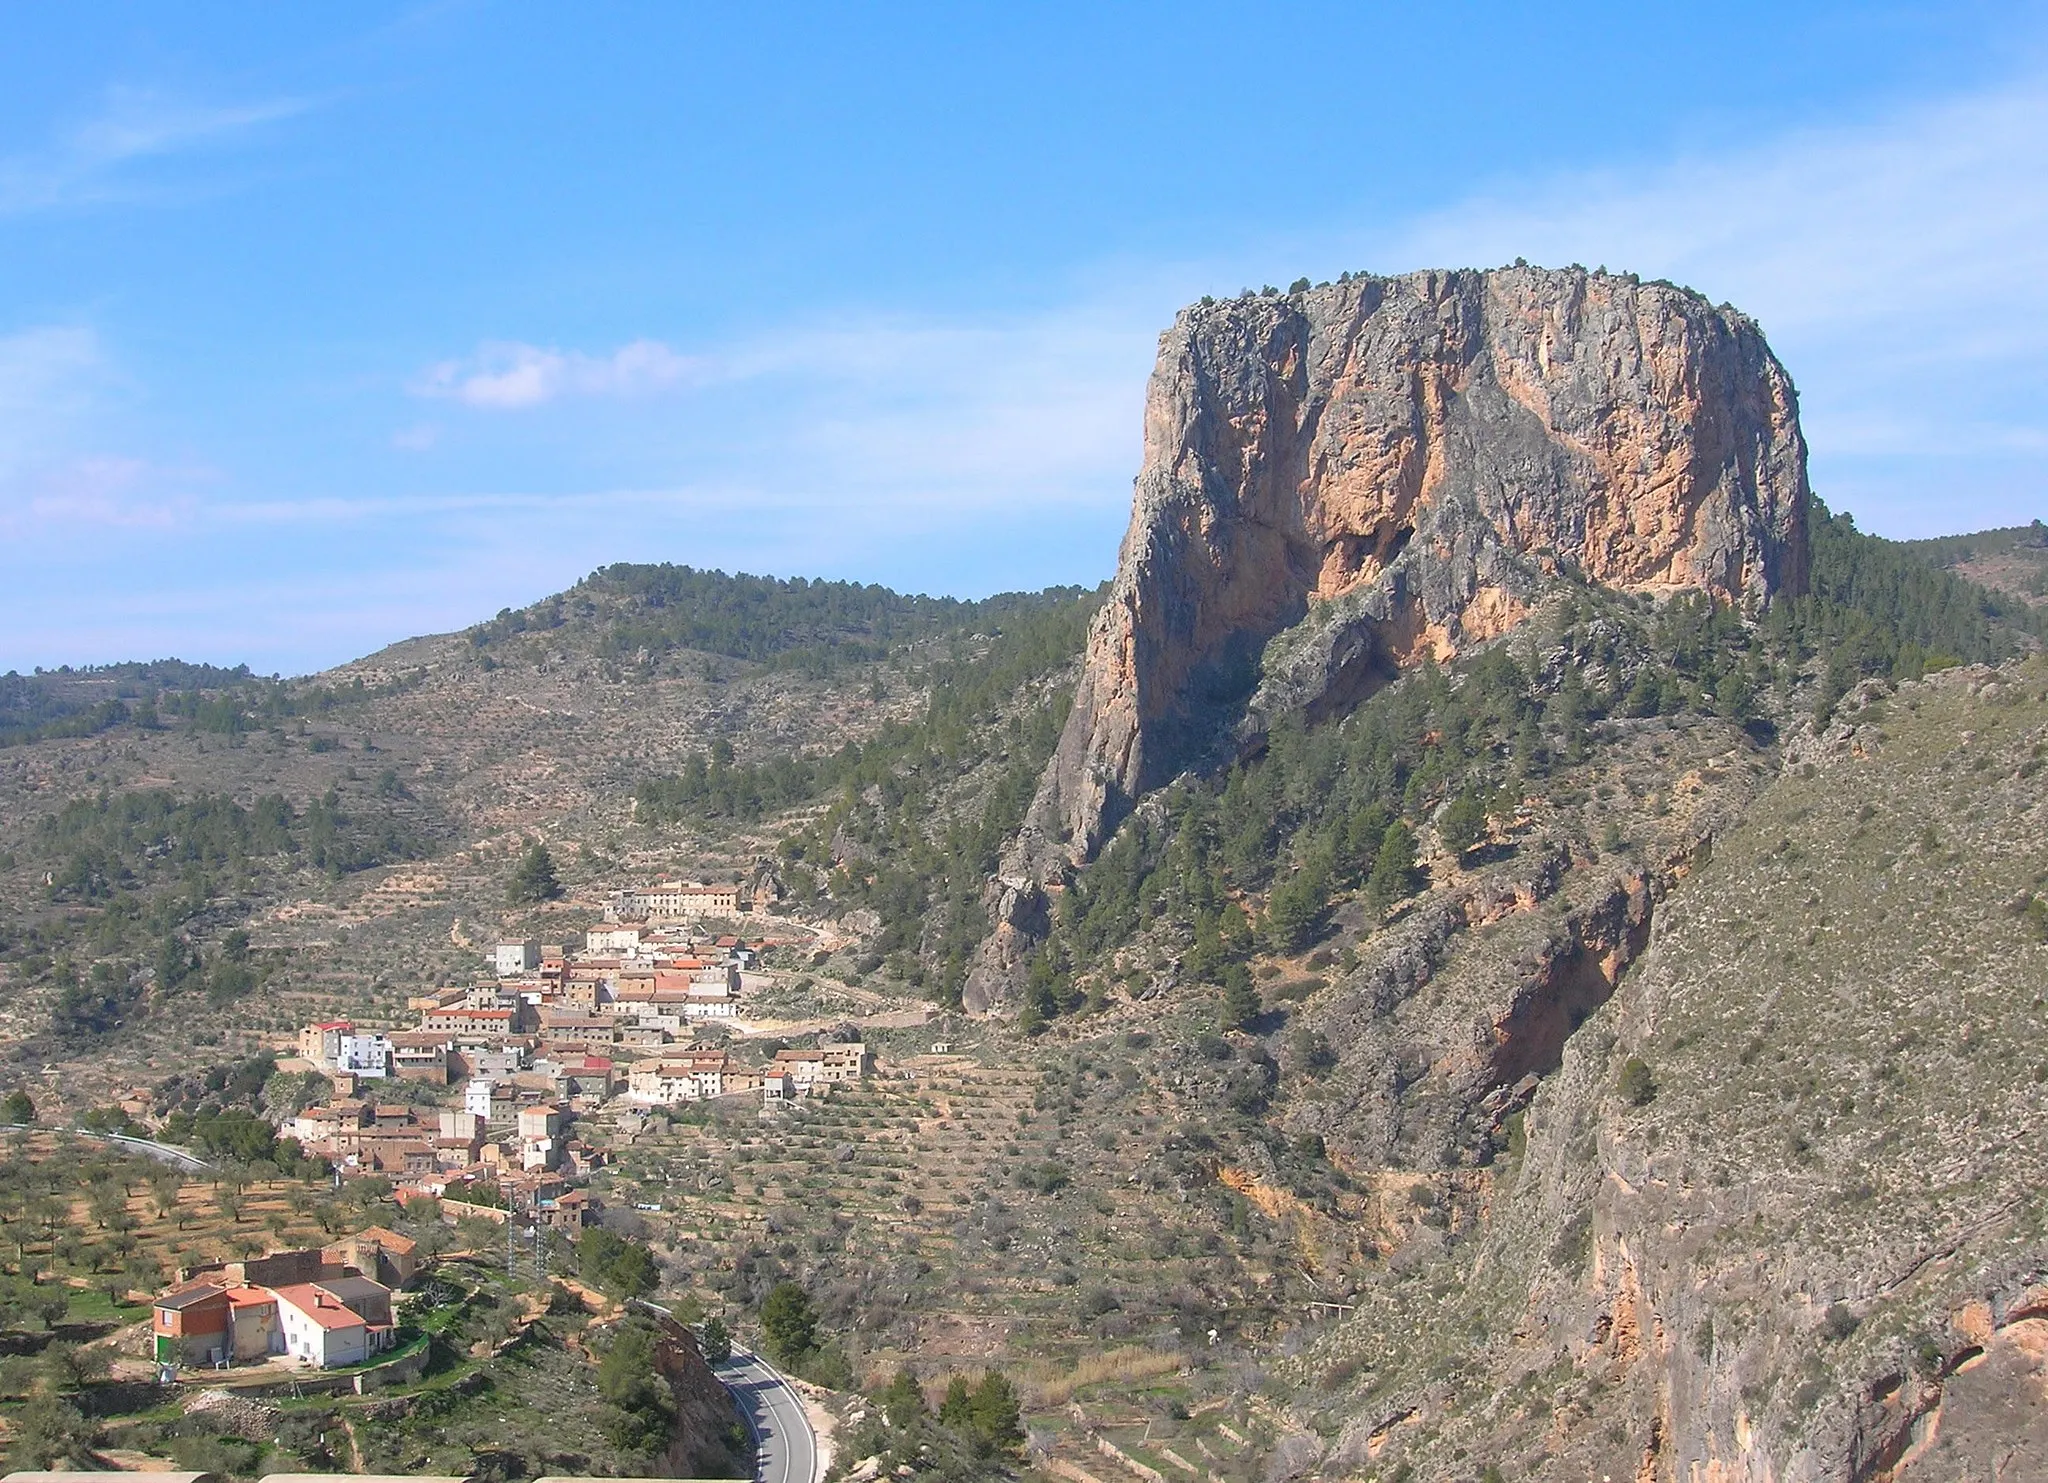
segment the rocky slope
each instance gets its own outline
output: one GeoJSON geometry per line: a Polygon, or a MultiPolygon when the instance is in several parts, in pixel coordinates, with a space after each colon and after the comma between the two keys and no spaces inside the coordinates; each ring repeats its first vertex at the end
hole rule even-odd
{"type": "Polygon", "coordinates": [[[1651,868],[1626,912],[1573,909],[1547,925],[1540,907],[1509,914],[1567,948],[1562,958],[1473,942],[1390,1012],[1375,1008],[1388,974],[1374,961],[1309,1004],[1305,1015],[1345,1048],[1335,1096],[1292,1113],[1373,1184],[1403,1193],[1425,1172],[1450,1219],[1403,1232],[1344,1320],[1288,1367],[1304,1424],[1341,1429],[1324,1471],[1412,1468],[1419,1479],[1467,1477],[1491,1460],[1509,1477],[1889,1482],[2032,1477],[2048,1427],[2048,1258],[2040,1149],[2048,947],[2028,906],[2048,883],[2040,768],[2048,749],[2048,673],[2037,659],[2019,670],[1960,670],[1897,690],[1867,686],[1823,734],[1792,737],[1775,779],[1680,872],[1651,868]],[[1580,939],[1634,967],[1581,993],[1585,1017],[1531,1091],[1472,1100],[1471,1055],[1454,1032],[1459,1010],[1489,1005],[1474,1048],[1512,1047],[1517,1019],[1497,1006],[1570,996],[1580,939]],[[1503,1134],[1504,1153],[1475,1168],[1456,1146],[1389,1142],[1385,1128],[1450,1104],[1503,1134]],[[1406,1045],[1415,1068],[1389,1081],[1387,1046],[1406,1045]],[[1311,1402],[1318,1377],[1341,1394],[1311,1402]]]}

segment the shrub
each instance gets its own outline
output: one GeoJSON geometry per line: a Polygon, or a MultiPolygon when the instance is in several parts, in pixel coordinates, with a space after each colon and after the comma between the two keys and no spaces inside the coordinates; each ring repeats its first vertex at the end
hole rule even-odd
{"type": "Polygon", "coordinates": [[[1553,1265],[1562,1270],[1573,1271],[1583,1266],[1591,1251],[1593,1234],[1591,1212],[1579,1211],[1566,1225],[1551,1249],[1550,1258],[1553,1265]]]}
{"type": "Polygon", "coordinates": [[[1656,1094],[1657,1088],[1650,1066],[1639,1057],[1630,1057],[1623,1066],[1617,1081],[1617,1091],[1629,1105],[1640,1107],[1648,1104],[1656,1094]]]}

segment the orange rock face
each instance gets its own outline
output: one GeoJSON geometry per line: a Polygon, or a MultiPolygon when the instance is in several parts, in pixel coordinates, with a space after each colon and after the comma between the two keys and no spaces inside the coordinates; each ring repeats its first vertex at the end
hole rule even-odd
{"type": "Polygon", "coordinates": [[[1619,588],[1664,593],[1696,588],[1733,602],[1760,602],[1805,583],[1807,482],[1794,388],[1752,321],[1682,290],[1619,276],[1514,268],[1359,279],[1298,293],[1191,307],[1163,338],[1147,401],[1145,457],[1115,587],[1092,632],[1076,707],[1031,815],[1029,852],[1046,862],[1084,862],[1139,795],[1197,759],[1246,708],[1335,713],[1427,653],[1443,660],[1520,622],[1546,577],[1567,573],[1619,588]],[[1306,636],[1278,663],[1267,642],[1290,628],[1306,636]],[[1265,680],[1254,696],[1248,678],[1262,660],[1265,680]]]}

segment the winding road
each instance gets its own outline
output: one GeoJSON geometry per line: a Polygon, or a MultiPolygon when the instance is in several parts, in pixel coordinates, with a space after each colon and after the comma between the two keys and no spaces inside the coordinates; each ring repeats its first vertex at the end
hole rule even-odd
{"type": "Polygon", "coordinates": [[[820,1453],[800,1397],[779,1372],[759,1357],[735,1348],[729,1360],[713,1368],[733,1396],[753,1435],[757,1454],[758,1483],[818,1483],[820,1453]]]}
{"type": "Polygon", "coordinates": [[[45,1128],[26,1124],[0,1124],[0,1133],[45,1131],[65,1134],[119,1146],[188,1173],[202,1173],[211,1171],[211,1165],[185,1149],[147,1139],[120,1134],[97,1132],[80,1128],[60,1127],[45,1128]]]}

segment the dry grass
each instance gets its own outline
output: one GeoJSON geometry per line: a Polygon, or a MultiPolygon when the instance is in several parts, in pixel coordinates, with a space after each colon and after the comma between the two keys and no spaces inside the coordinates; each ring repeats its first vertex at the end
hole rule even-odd
{"type": "Polygon", "coordinates": [[[1184,1365],[1181,1356],[1150,1347],[1133,1345],[1083,1357],[1070,1363],[1039,1361],[1016,1367],[1012,1373],[1026,1408],[1037,1410],[1066,1405],[1078,1392],[1106,1383],[1136,1387],[1178,1373],[1184,1365]]]}

